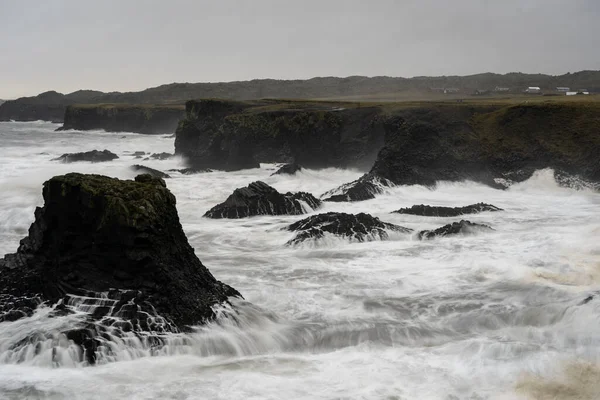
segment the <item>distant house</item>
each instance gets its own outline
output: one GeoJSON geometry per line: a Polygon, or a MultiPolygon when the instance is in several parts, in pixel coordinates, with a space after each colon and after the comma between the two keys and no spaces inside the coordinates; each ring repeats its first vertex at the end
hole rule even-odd
{"type": "Polygon", "coordinates": [[[566,92],[566,95],[589,95],[589,91],[586,89],[581,89],[577,91],[572,91],[566,92]]]}
{"type": "Polygon", "coordinates": [[[541,93],[541,88],[539,87],[529,87],[524,91],[527,93],[541,93]]]}
{"type": "Polygon", "coordinates": [[[556,87],[556,91],[561,92],[569,92],[570,90],[570,88],[568,87],[556,87]]]}
{"type": "Polygon", "coordinates": [[[457,88],[444,88],[444,93],[447,94],[453,93],[457,93],[461,90],[457,88]]]}
{"type": "Polygon", "coordinates": [[[502,87],[496,86],[498,87],[495,87],[494,91],[497,92],[506,92],[510,90],[510,88],[506,87],[502,87]]]}

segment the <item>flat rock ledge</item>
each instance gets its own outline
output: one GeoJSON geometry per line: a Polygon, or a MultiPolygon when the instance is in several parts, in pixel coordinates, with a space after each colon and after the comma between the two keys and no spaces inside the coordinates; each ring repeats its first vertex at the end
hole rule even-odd
{"type": "Polygon", "coordinates": [[[86,152],[74,153],[66,153],[59,157],[52,159],[52,161],[60,161],[64,163],[69,163],[85,161],[94,163],[111,161],[120,157],[106,149],[102,151],[94,150],[86,152]]]}
{"type": "Polygon", "coordinates": [[[394,213],[416,215],[420,216],[443,217],[454,217],[469,214],[474,214],[488,211],[492,212],[503,211],[502,209],[490,204],[482,203],[479,203],[461,207],[449,207],[421,205],[414,205],[409,208],[403,208],[392,212],[394,213]]]}

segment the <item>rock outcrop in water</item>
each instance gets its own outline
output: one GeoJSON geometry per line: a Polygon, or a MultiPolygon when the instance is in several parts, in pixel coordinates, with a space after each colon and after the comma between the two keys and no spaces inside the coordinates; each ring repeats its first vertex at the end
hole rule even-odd
{"type": "Polygon", "coordinates": [[[436,237],[439,237],[451,235],[462,235],[473,234],[484,231],[489,231],[493,230],[489,225],[473,223],[464,219],[459,222],[455,222],[444,226],[434,230],[426,230],[418,232],[418,237],[421,239],[432,239],[436,237]]]}
{"type": "Polygon", "coordinates": [[[362,242],[375,239],[384,240],[389,239],[388,231],[404,233],[409,233],[413,230],[404,227],[384,222],[377,218],[365,213],[353,214],[335,212],[331,212],[311,216],[290,225],[287,229],[299,233],[286,244],[293,245],[309,240],[315,240],[321,238],[327,233],[362,242]]]}
{"type": "Polygon", "coordinates": [[[301,166],[295,163],[287,163],[289,164],[285,164],[278,168],[278,170],[271,175],[295,175],[296,173],[297,172],[302,170],[301,166]]]}
{"type": "Polygon", "coordinates": [[[392,212],[394,213],[416,215],[421,216],[444,217],[454,217],[467,214],[473,214],[487,211],[494,212],[503,210],[490,204],[482,203],[478,203],[462,207],[451,207],[420,205],[414,205],[409,208],[403,208],[392,212]]]}
{"type": "Polygon", "coordinates": [[[340,186],[321,195],[322,198],[325,197],[324,201],[337,202],[346,202],[361,201],[371,199],[375,197],[375,195],[383,193],[386,187],[392,186],[387,180],[378,178],[368,174],[355,181],[340,186]]]}
{"type": "Polygon", "coordinates": [[[163,172],[149,167],[137,164],[131,166],[131,169],[142,174],[148,174],[158,178],[166,179],[171,177],[167,174],[163,172]]]}
{"type": "Polygon", "coordinates": [[[235,170],[259,167],[259,163],[297,163],[307,168],[342,167],[356,167],[366,170],[371,166],[377,153],[383,144],[384,130],[381,117],[381,108],[373,106],[362,107],[357,103],[344,103],[268,100],[239,102],[216,100],[199,100],[186,102],[187,117],[179,123],[176,134],[175,151],[187,160],[191,167],[235,170]]]}
{"type": "Polygon", "coordinates": [[[316,198],[310,193],[302,192],[293,193],[289,192],[284,194],[280,193],[272,187],[261,181],[256,181],[244,188],[237,189],[222,203],[209,210],[204,216],[210,218],[241,218],[259,215],[299,215],[307,213],[307,209],[315,209],[321,206],[321,201],[316,198]]]}
{"type": "Polygon", "coordinates": [[[43,187],[44,207],[35,209],[35,221],[29,229],[29,235],[22,240],[16,253],[6,255],[0,262],[0,320],[9,320],[30,314],[37,303],[58,304],[55,312],[59,314],[76,310],[85,310],[84,304],[95,304],[89,323],[74,327],[66,335],[85,348],[87,361],[94,362],[95,349],[101,345],[106,332],[138,332],[155,333],[182,330],[214,317],[213,306],[226,302],[229,296],[241,296],[236,290],[216,280],[196,256],[183,231],[177,214],[175,198],[167,188],[163,180],[149,175],[139,175],[134,181],[120,180],[103,176],[72,173],[47,180],[43,187]]]}
{"type": "Polygon", "coordinates": [[[129,104],[86,104],[84,105],[71,105],[66,108],[64,119],[64,125],[57,130],[94,130],[101,129],[111,132],[130,132],[146,134],[165,134],[174,133],[180,119],[185,116],[184,107],[180,105],[151,105],[145,104],[141,105],[129,104]]]}
{"type": "Polygon", "coordinates": [[[52,160],[53,161],[61,161],[67,163],[86,161],[95,163],[98,162],[105,162],[120,158],[117,155],[106,149],[102,151],[94,150],[86,152],[74,153],[66,153],[59,157],[52,160]]]}

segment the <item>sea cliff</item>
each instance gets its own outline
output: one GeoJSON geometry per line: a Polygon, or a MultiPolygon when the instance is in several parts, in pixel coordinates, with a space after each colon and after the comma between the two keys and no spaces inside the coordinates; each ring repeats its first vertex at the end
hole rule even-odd
{"type": "Polygon", "coordinates": [[[71,105],[66,108],[64,119],[64,124],[59,130],[75,129],[80,130],[87,130],[102,129],[113,132],[133,132],[145,134],[173,134],[178,122],[184,115],[184,105],[141,105],[119,104],[101,104],[97,105],[87,104],[84,105],[71,105]]]}
{"type": "Polygon", "coordinates": [[[294,162],[309,168],[342,167],[354,167],[368,170],[374,161],[377,153],[382,146],[385,133],[380,107],[368,105],[364,107],[357,103],[266,100],[240,102],[209,99],[188,101],[186,105],[186,117],[180,122],[176,132],[175,151],[185,157],[193,168],[214,168],[226,170],[233,170],[258,167],[260,162],[294,162]]]}

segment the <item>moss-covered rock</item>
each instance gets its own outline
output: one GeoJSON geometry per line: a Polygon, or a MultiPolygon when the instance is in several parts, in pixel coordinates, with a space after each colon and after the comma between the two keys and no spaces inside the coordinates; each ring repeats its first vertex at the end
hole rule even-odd
{"type": "MultiPolygon", "coordinates": [[[[213,306],[226,302],[229,296],[240,296],[236,290],[216,280],[196,256],[183,231],[177,213],[175,196],[167,189],[164,180],[148,175],[140,175],[133,181],[116,179],[98,175],[85,175],[72,173],[47,180],[43,187],[44,207],[35,209],[35,221],[29,229],[29,235],[22,240],[16,253],[7,255],[0,262],[0,310],[5,312],[24,310],[23,316],[31,309],[31,301],[23,302],[23,307],[12,306],[7,309],[6,304],[15,304],[15,299],[26,298],[52,305],[74,296],[102,297],[114,300],[115,309],[98,308],[92,318],[108,317],[118,318],[132,330],[183,330],[214,317],[213,306]],[[165,323],[150,323],[147,318],[141,319],[139,312],[158,318],[165,323]]],[[[94,325],[91,330],[97,332],[99,325],[94,325]]]]}

